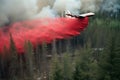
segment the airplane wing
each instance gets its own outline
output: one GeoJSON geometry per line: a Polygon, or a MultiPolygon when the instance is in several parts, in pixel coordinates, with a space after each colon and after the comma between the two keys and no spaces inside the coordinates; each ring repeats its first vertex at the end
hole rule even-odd
{"type": "Polygon", "coordinates": [[[77,18],[84,18],[86,16],[77,15],[67,14],[65,15],[77,18]]]}

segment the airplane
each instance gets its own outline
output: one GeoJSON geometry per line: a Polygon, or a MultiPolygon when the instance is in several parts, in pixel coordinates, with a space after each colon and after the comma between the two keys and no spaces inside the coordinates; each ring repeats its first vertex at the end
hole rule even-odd
{"type": "Polygon", "coordinates": [[[69,10],[66,10],[65,13],[65,17],[69,17],[73,18],[71,17],[80,18],[90,17],[95,15],[96,14],[91,12],[78,15],[75,15],[71,14],[69,10]]]}

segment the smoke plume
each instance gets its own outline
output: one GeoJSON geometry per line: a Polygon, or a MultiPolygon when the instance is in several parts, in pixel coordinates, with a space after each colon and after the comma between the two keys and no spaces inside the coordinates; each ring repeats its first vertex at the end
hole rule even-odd
{"type": "Polygon", "coordinates": [[[0,25],[8,24],[16,21],[23,20],[31,18],[31,16],[32,16],[36,13],[37,9],[36,1],[37,2],[36,0],[1,0],[0,3],[0,25]]]}
{"type": "Polygon", "coordinates": [[[107,0],[103,1],[103,4],[101,6],[101,11],[105,12],[104,11],[106,12],[115,13],[120,13],[119,10],[120,12],[120,1],[118,0],[107,0]]]}
{"type": "Polygon", "coordinates": [[[7,25],[11,24],[11,23],[24,20],[40,18],[49,17],[57,17],[61,15],[66,10],[70,10],[72,13],[77,14],[81,12],[87,12],[89,11],[96,12],[100,10],[104,12],[104,11],[111,12],[116,12],[116,14],[119,10],[120,12],[120,1],[118,0],[0,0],[0,26],[7,25]]]}
{"type": "Polygon", "coordinates": [[[54,9],[58,12],[60,13],[64,11],[65,10],[70,10],[70,11],[75,13],[79,11],[81,6],[81,4],[80,0],[57,0],[54,2],[53,9],[54,9]]]}

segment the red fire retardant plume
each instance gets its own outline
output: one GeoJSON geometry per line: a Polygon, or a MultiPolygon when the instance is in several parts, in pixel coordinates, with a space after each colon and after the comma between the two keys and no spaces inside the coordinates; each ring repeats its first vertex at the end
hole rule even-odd
{"type": "Polygon", "coordinates": [[[0,30],[0,51],[1,53],[5,45],[9,50],[10,40],[10,34],[12,34],[12,37],[13,39],[18,52],[23,52],[24,50],[24,44],[26,40],[30,40],[32,42],[33,46],[37,46],[35,45],[40,44],[43,42],[50,43],[55,39],[61,39],[68,38],[72,36],[76,36],[76,35],[80,34],[80,32],[84,30],[84,29],[88,24],[88,17],[84,17],[86,18],[77,19],[79,18],[50,18],[40,19],[32,20],[17,22],[8,26],[1,27],[0,30]]]}

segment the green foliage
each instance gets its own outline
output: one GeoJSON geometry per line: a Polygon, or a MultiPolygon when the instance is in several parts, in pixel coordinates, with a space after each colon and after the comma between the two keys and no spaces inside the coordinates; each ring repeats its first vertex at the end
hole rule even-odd
{"type": "Polygon", "coordinates": [[[107,43],[103,53],[101,55],[100,62],[99,63],[100,67],[100,71],[101,75],[100,76],[100,80],[104,80],[102,79],[109,80],[120,80],[119,74],[120,72],[120,68],[119,70],[120,64],[120,45],[119,41],[120,41],[119,35],[114,33],[115,34],[110,35],[112,36],[110,37],[108,42],[107,43]]]}
{"type": "Polygon", "coordinates": [[[76,61],[77,59],[76,63],[75,70],[73,74],[73,79],[76,80],[97,80],[98,74],[97,76],[97,72],[98,66],[96,60],[93,60],[93,52],[91,48],[89,42],[86,47],[85,45],[85,47],[81,49],[80,53],[77,54],[77,58],[76,61]]]}
{"type": "Polygon", "coordinates": [[[120,80],[120,75],[119,77],[120,73],[120,45],[119,40],[120,42],[120,36],[119,38],[120,34],[118,34],[118,36],[116,40],[116,44],[115,48],[114,52],[115,50],[113,61],[113,77],[114,75],[113,80],[120,80]]]}
{"type": "MultiPolygon", "coordinates": [[[[18,73],[17,69],[18,70],[19,69],[19,65],[17,52],[14,41],[11,34],[10,35],[10,47],[8,55],[9,54],[8,60],[10,61],[8,61],[9,67],[8,71],[9,73],[10,79],[12,80],[17,79],[18,73]],[[15,67],[15,65],[16,65],[16,66],[15,67]]],[[[5,47],[5,49],[6,49],[6,48],[5,47]]]]}
{"type": "Polygon", "coordinates": [[[34,74],[33,67],[34,69],[33,64],[33,49],[32,45],[30,41],[26,41],[25,44],[25,53],[26,57],[25,55],[26,59],[26,63],[27,71],[27,75],[29,76],[30,80],[33,80],[33,75],[34,77],[33,72],[34,74]]]}
{"type": "Polygon", "coordinates": [[[73,63],[72,59],[69,53],[65,53],[62,60],[63,72],[63,74],[64,80],[72,80],[72,74],[74,66],[73,63]]]}
{"type": "Polygon", "coordinates": [[[52,60],[52,62],[50,74],[50,80],[63,80],[63,73],[61,64],[59,60],[58,61],[58,56],[56,55],[55,54],[52,60]]]}
{"type": "Polygon", "coordinates": [[[74,68],[72,60],[70,55],[68,54],[64,54],[61,61],[60,59],[59,59],[57,55],[58,54],[54,55],[54,57],[52,61],[51,71],[50,76],[51,74],[50,79],[53,80],[72,80],[72,74],[73,76],[72,72],[73,74],[73,68],[74,68]]]}
{"type": "Polygon", "coordinates": [[[103,47],[106,45],[105,43],[109,35],[111,35],[111,33],[115,30],[119,30],[120,32],[120,26],[119,19],[109,18],[111,17],[104,17],[106,16],[102,17],[101,18],[101,14],[100,17],[97,15],[94,16],[96,17],[91,18],[87,29],[83,32],[84,37],[83,40],[84,38],[84,43],[86,43],[90,38],[92,47],[98,47],[96,48],[103,47]]]}

